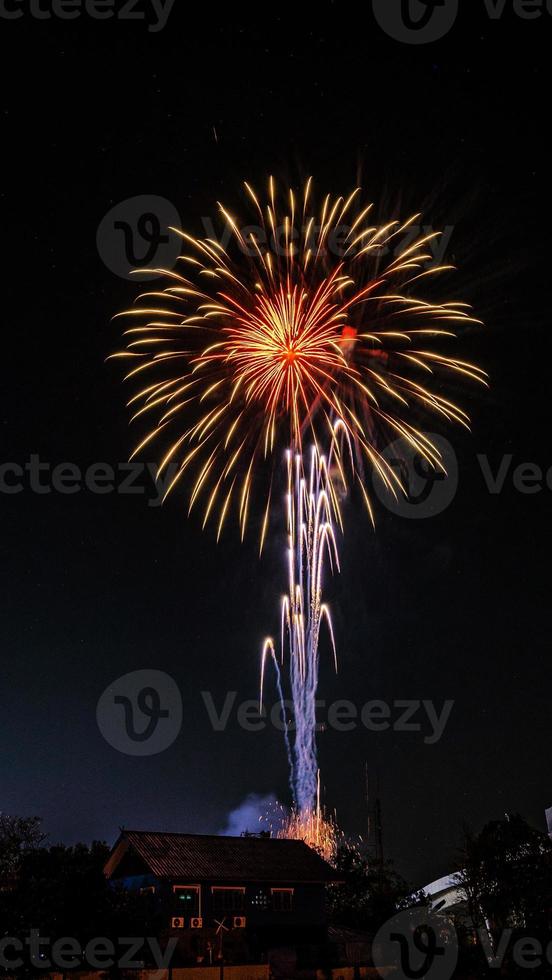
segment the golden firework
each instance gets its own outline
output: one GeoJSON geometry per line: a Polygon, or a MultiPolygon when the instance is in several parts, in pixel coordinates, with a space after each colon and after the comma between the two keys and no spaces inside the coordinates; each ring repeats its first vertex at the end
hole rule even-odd
{"type": "Polygon", "coordinates": [[[311,807],[301,810],[295,805],[290,809],[277,802],[260,818],[261,823],[266,826],[274,838],[300,840],[316,851],[329,863],[333,864],[341,846],[357,847],[346,836],[338,824],[336,814],[328,813],[320,800],[320,774],[317,773],[317,796],[311,807]]]}
{"type": "Polygon", "coordinates": [[[347,468],[358,482],[372,517],[363,461],[367,461],[394,495],[402,491],[400,480],[381,452],[386,438],[404,437],[432,466],[442,468],[439,452],[420,428],[419,418],[427,411],[467,427],[470,420],[464,410],[441,393],[442,380],[453,375],[485,383],[485,373],[478,367],[436,350],[436,343],[449,343],[457,327],[477,322],[463,302],[430,302],[414,294],[419,285],[453,267],[434,265],[429,245],[435,234],[410,238],[419,215],[380,226],[369,223],[372,206],[358,208],[358,188],[347,199],[326,197],[316,218],[311,210],[312,186],[310,179],[299,198],[289,189],[280,208],[273,179],[263,205],[252,188],[244,185],[258,225],[246,228],[219,205],[230,238],[226,247],[213,238],[196,238],[176,228],[185,248],[175,271],[147,270],[165,278],[165,288],[141,294],[132,309],[118,315],[130,320],[125,350],[113,355],[133,361],[127,380],[147,379],[128,404],[136,408],[132,418],[153,420],[132,456],[157,439],[160,444],[159,475],[172,468],[165,497],[188,472],[191,476],[190,509],[202,498],[204,524],[215,514],[219,536],[228,513],[235,508],[243,537],[254,487],[265,500],[261,544],[265,536],[269,512],[272,459],[287,447],[301,456],[304,440],[332,449],[338,478],[344,482],[347,468]]]}

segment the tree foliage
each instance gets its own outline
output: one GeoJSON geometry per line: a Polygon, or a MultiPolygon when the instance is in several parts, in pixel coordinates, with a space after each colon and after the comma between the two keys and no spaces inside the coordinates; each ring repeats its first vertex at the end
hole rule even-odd
{"type": "Polygon", "coordinates": [[[488,924],[492,932],[499,932],[507,928],[539,929],[548,926],[552,909],[552,843],[546,834],[530,826],[520,815],[512,814],[505,819],[488,823],[478,835],[465,828],[463,846],[459,856],[459,877],[466,894],[471,918],[477,929],[488,924]]]}
{"type": "Polygon", "coordinates": [[[18,817],[0,813],[0,884],[4,885],[17,874],[22,859],[25,854],[41,846],[47,838],[41,829],[41,817],[18,817]]]}
{"type": "Polygon", "coordinates": [[[84,948],[89,941],[98,937],[107,937],[116,946],[119,939],[125,936],[155,936],[159,929],[152,897],[112,887],[102,872],[110,850],[104,843],[44,846],[44,838],[39,829],[41,823],[35,819],[9,818],[0,825],[0,852],[2,863],[3,884],[0,888],[0,921],[3,934],[25,940],[35,929],[52,943],[64,936],[73,937],[84,948]]]}
{"type": "Polygon", "coordinates": [[[375,931],[399,909],[417,905],[425,900],[422,894],[413,895],[406,882],[394,869],[390,861],[383,865],[369,860],[356,849],[345,845],[339,851],[333,866],[343,877],[343,883],[331,886],[328,890],[328,902],[330,918],[333,924],[370,931],[375,931]]]}

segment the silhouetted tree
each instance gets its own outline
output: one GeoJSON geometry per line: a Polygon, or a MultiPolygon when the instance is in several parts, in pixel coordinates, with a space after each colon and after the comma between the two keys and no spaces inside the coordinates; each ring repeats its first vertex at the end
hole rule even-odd
{"type": "Polygon", "coordinates": [[[41,817],[19,817],[0,813],[0,885],[5,885],[18,874],[21,860],[25,853],[41,847],[47,837],[41,830],[41,817]]]}
{"type": "MultiPolygon", "coordinates": [[[[75,938],[83,949],[90,940],[105,936],[117,947],[117,940],[126,936],[147,937],[156,935],[159,931],[153,897],[112,887],[102,872],[110,849],[103,843],[80,844],[70,847],[59,845],[45,847],[28,845],[39,842],[39,836],[33,836],[31,827],[24,846],[4,848],[11,873],[9,883],[0,889],[0,920],[2,933],[24,941],[35,929],[52,944],[63,937],[75,938]]],[[[27,972],[27,963],[19,972],[27,972]]],[[[13,833],[8,840],[17,840],[13,833]]]]}
{"type": "MultiPolygon", "coordinates": [[[[487,975],[485,959],[501,950],[501,974],[510,977],[526,975],[527,970],[520,969],[512,955],[517,942],[525,938],[542,940],[544,949],[548,945],[552,918],[552,843],[546,834],[532,827],[518,814],[511,814],[502,820],[490,822],[477,834],[465,827],[463,845],[458,858],[458,878],[465,893],[470,917],[477,934],[477,946],[471,948],[478,951],[478,962],[472,960],[474,976],[487,975]]],[[[541,976],[541,968],[546,975],[546,966],[532,971],[533,976],[541,976]]],[[[469,940],[461,944],[465,953],[469,948],[469,940]]],[[[498,969],[494,968],[489,972],[496,975],[498,969]]]]}
{"type": "Polygon", "coordinates": [[[345,845],[339,851],[333,864],[335,868],[343,877],[343,884],[330,886],[328,890],[328,903],[330,918],[333,924],[371,931],[375,931],[399,909],[422,904],[426,897],[421,893],[414,895],[403,878],[396,872],[389,861],[383,865],[370,861],[356,849],[345,845]]]}
{"type": "Polygon", "coordinates": [[[520,815],[512,814],[502,820],[488,823],[478,835],[466,828],[464,835],[464,844],[459,856],[459,877],[465,891],[472,921],[476,927],[484,926],[487,921],[492,931],[518,927],[538,929],[547,926],[552,908],[552,843],[546,834],[530,826],[520,815]]]}

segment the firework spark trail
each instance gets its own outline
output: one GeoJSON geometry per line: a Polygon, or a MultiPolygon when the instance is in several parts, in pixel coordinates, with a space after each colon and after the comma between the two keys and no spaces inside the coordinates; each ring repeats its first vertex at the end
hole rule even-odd
{"type": "MultiPolygon", "coordinates": [[[[339,561],[334,522],[337,517],[340,521],[339,506],[330,477],[331,455],[327,459],[313,446],[307,470],[301,456],[287,450],[287,479],[288,593],[282,601],[280,655],[282,665],[287,661],[293,710],[294,740],[291,755],[291,784],[294,803],[299,815],[314,813],[317,799],[318,769],[316,745],[316,698],[319,674],[319,643],[321,626],[324,620],[327,624],[336,670],[337,662],[333,628],[328,606],[323,602],[323,574],[326,561],[339,571],[339,561]]],[[[269,638],[264,645],[261,670],[261,702],[263,695],[266,661],[270,654],[278,669],[277,679],[282,702],[281,678],[273,641],[269,638]]],[[[289,735],[286,730],[288,759],[290,755],[289,735]]]]}
{"type": "Polygon", "coordinates": [[[260,703],[260,709],[262,712],[263,704],[263,696],[264,680],[267,658],[270,658],[274,666],[276,679],[276,685],[282,713],[282,720],[284,723],[284,739],[285,743],[290,776],[290,790],[294,793],[294,783],[293,779],[294,769],[293,753],[289,737],[289,732],[284,720],[285,718],[285,697],[282,680],[282,673],[272,638],[266,638],[263,648],[261,662],[261,680],[260,703]]]}

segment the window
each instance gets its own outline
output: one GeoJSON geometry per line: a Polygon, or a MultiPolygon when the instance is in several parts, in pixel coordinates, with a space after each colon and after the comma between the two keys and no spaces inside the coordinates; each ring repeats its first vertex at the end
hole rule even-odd
{"type": "Polygon", "coordinates": [[[245,888],[239,887],[230,888],[212,887],[213,905],[213,911],[220,913],[239,913],[243,911],[244,907],[244,902],[245,888]]]}
{"type": "Polygon", "coordinates": [[[151,894],[155,894],[156,889],[155,886],[151,885],[152,886],[146,886],[139,889],[139,894],[142,895],[151,894]]]}
{"type": "Polygon", "coordinates": [[[283,912],[292,911],[293,903],[293,897],[294,889],[280,889],[276,888],[271,890],[272,894],[272,906],[274,911],[283,912]]]}
{"type": "Polygon", "coordinates": [[[179,886],[173,886],[174,906],[175,914],[184,917],[198,917],[200,914],[200,890],[199,886],[179,886]]]}
{"type": "Polygon", "coordinates": [[[267,910],[269,906],[269,901],[268,896],[265,890],[261,889],[253,893],[251,897],[250,904],[258,909],[267,910]]]}

